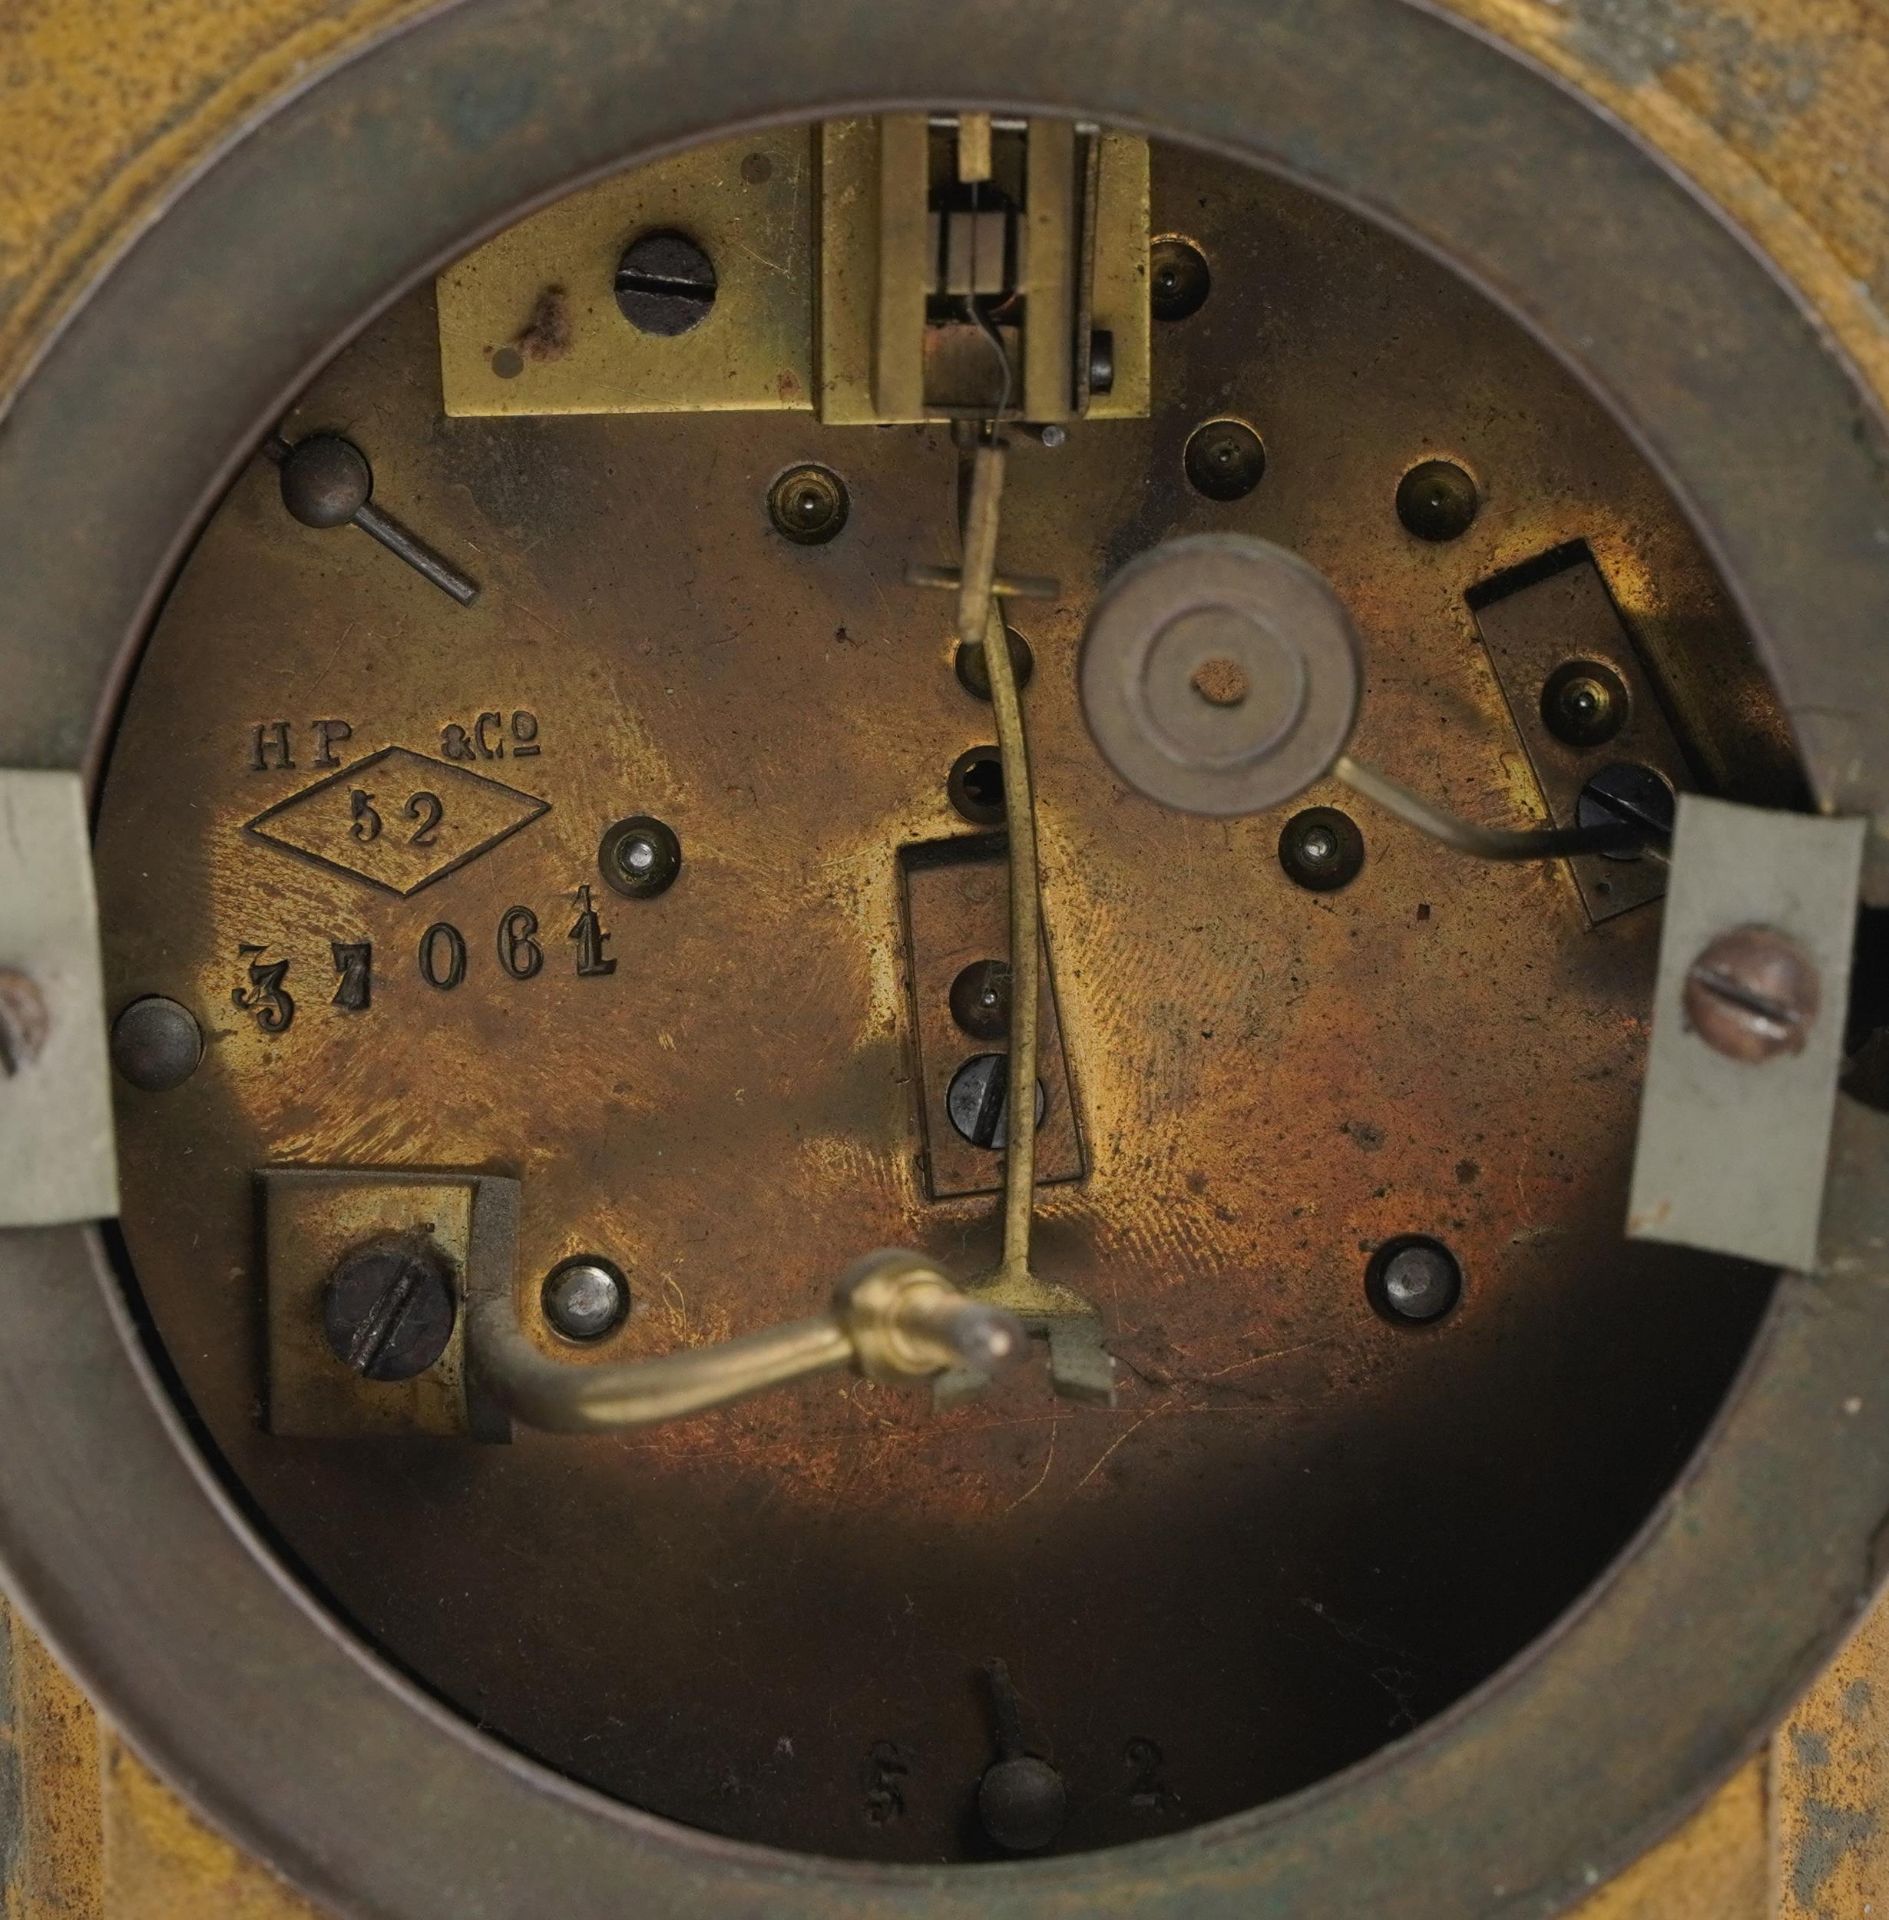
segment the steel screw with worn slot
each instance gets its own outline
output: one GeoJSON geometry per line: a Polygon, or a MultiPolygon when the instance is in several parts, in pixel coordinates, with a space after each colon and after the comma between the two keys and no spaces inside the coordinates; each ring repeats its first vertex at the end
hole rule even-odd
{"type": "Polygon", "coordinates": [[[1671,838],[1676,804],[1671,786],[1650,767],[1622,761],[1599,769],[1581,790],[1576,803],[1576,825],[1581,828],[1616,826],[1630,828],[1640,835],[1642,844],[1605,850],[1602,857],[1617,860],[1639,859],[1646,843],[1662,848],[1671,838]]]}
{"type": "Polygon", "coordinates": [[[434,1365],[445,1351],[457,1317],[457,1296],[451,1263],[429,1238],[411,1236],[381,1238],[346,1253],[333,1269],[323,1301],[323,1326],[330,1348],[343,1364],[369,1381],[394,1382],[411,1379],[434,1365]]]}
{"type": "Polygon", "coordinates": [[[1772,928],[1748,925],[1720,935],[1705,947],[1688,970],[1682,994],[1685,1023],[1713,1050],[1733,1060],[1753,1064],[1802,1051],[1819,1012],[1821,997],[1820,975],[1813,961],[1793,939],[1772,928]]]}
{"type": "MultiPolygon", "coordinates": [[[[1008,1060],[1005,1054],[988,1053],[975,1056],[960,1067],[949,1084],[946,1101],[948,1116],[959,1135],[969,1143],[993,1151],[1007,1146],[1008,1060]]],[[[1036,1123],[1040,1128],[1046,1111],[1047,1093],[1040,1077],[1035,1086],[1036,1123]]]]}
{"type": "Polygon", "coordinates": [[[715,303],[719,280],[710,256],[694,241],[675,231],[657,231],[640,236],[631,242],[619,261],[614,280],[615,299],[624,317],[643,334],[677,337],[703,322],[715,303]]]}

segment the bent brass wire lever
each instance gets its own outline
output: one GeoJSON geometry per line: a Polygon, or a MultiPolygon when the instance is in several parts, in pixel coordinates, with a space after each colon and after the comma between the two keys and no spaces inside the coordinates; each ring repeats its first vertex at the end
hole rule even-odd
{"type": "Polygon", "coordinates": [[[842,1277],[828,1311],[711,1345],[639,1360],[597,1365],[561,1363],[542,1352],[524,1332],[510,1282],[474,1294],[468,1323],[469,1359],[483,1389],[525,1424],[555,1432],[598,1432],[671,1420],[740,1400],[815,1374],[849,1367],[882,1384],[923,1380],[960,1367],[988,1373],[1022,1356],[1029,1344],[1021,1323],[1007,1310],[962,1294],[939,1269],[912,1252],[880,1251],[861,1258],[842,1277]]]}

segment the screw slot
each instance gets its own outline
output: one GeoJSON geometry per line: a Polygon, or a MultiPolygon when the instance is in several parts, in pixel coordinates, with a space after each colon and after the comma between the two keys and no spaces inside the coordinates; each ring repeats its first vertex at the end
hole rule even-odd
{"type": "Polygon", "coordinates": [[[789,541],[802,545],[821,545],[835,538],[847,522],[850,504],[847,490],[837,474],[819,464],[807,463],[787,469],[775,480],[768,494],[768,508],[774,528],[789,541]]]}
{"type": "MultiPolygon", "coordinates": [[[[994,1151],[1007,1145],[1008,1056],[999,1052],[975,1055],[956,1071],[947,1090],[946,1111],[956,1132],[970,1144],[994,1151]]],[[[1035,1085],[1035,1116],[1040,1128],[1047,1108],[1047,1091],[1040,1078],[1035,1085]]]]}
{"type": "Polygon", "coordinates": [[[1252,492],[1264,475],[1266,459],[1263,443],[1253,427],[1237,419],[1219,419],[1207,422],[1195,430],[1186,444],[1183,461],[1186,477],[1198,493],[1222,503],[1238,499],[1252,492]]]}
{"type": "Polygon", "coordinates": [[[1682,997],[1685,1025],[1719,1054],[1750,1065],[1803,1051],[1821,1006],[1821,980],[1814,962],[1794,940],[1770,927],[1746,926],[1718,936],[1697,956],[1686,976],[1682,997]]]}
{"type": "MultiPolygon", "coordinates": [[[[1663,776],[1648,766],[1620,761],[1601,768],[1582,789],[1576,802],[1576,823],[1582,827],[1617,825],[1630,827],[1647,840],[1661,845],[1671,838],[1676,804],[1673,789],[1663,776]]],[[[1643,848],[1635,844],[1607,850],[1601,856],[1610,860],[1631,861],[1641,859],[1643,848]]]]}
{"type": "Polygon", "coordinates": [[[1003,823],[1005,813],[1001,756],[995,745],[969,748],[953,762],[947,777],[946,790],[951,803],[965,819],[979,826],[994,826],[1003,823]]]}
{"type": "Polygon", "coordinates": [[[436,1364],[446,1349],[458,1312],[452,1265],[436,1243],[422,1235],[377,1240],[345,1254],[333,1270],[323,1300],[323,1328],[332,1353],[352,1371],[377,1383],[409,1380],[436,1364]]]}
{"type": "Polygon", "coordinates": [[[643,234],[632,241],[620,258],[613,286],[620,311],[641,333],[665,337],[679,336],[699,325],[710,313],[717,295],[717,274],[711,259],[697,243],[679,232],[664,230],[643,234]]]}

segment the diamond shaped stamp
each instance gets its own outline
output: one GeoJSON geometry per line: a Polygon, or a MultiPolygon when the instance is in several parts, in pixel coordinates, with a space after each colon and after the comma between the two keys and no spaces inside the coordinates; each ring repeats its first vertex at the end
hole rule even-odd
{"type": "Polygon", "coordinates": [[[245,832],[406,898],[492,849],[550,809],[548,802],[503,783],[400,747],[389,747],[266,809],[246,824],[245,832]]]}

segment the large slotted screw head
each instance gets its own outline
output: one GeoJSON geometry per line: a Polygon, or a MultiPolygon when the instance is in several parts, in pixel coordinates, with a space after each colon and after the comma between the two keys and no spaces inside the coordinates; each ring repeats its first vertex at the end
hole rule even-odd
{"type": "Polygon", "coordinates": [[[1576,824],[1581,827],[1617,826],[1637,834],[1641,843],[1608,850],[1602,857],[1625,860],[1640,859],[1644,844],[1662,845],[1670,839],[1674,823],[1676,804],[1672,787],[1652,768],[1622,761],[1600,768],[1579,794],[1576,807],[1576,824]]]}
{"type": "Polygon", "coordinates": [[[444,1352],[456,1321],[457,1301],[451,1263],[434,1243],[421,1237],[379,1239],[348,1252],[334,1266],[323,1301],[323,1328],[335,1358],[366,1379],[385,1382],[409,1380],[435,1364],[444,1352]]]}
{"type": "MultiPolygon", "coordinates": [[[[1008,1060],[1005,1054],[988,1053],[975,1056],[958,1069],[947,1089],[947,1111],[954,1129],[970,1144],[995,1151],[1007,1146],[1008,1060]]],[[[1041,1126],[1047,1106],[1047,1091],[1039,1078],[1036,1084],[1034,1105],[1037,1125],[1041,1126]]]]}
{"type": "Polygon", "coordinates": [[[1802,1052],[1821,1004],[1820,976],[1814,962],[1794,940],[1770,927],[1746,926],[1718,936],[1695,959],[1684,982],[1683,1005],[1686,1025],[1717,1052],[1740,1062],[1753,1063],[1802,1052]]]}
{"type": "Polygon", "coordinates": [[[633,240],[622,256],[615,277],[615,297],[623,316],[642,333],[673,337],[690,330],[706,318],[716,299],[718,280],[712,260],[696,242],[673,230],[647,233],[633,240]]]}

